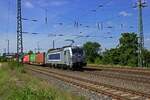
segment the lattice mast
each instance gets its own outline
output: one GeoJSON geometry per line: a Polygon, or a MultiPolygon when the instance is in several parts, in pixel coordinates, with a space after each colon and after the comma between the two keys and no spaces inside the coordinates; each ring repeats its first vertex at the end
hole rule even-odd
{"type": "Polygon", "coordinates": [[[139,38],[138,42],[139,42],[138,52],[139,50],[138,59],[138,66],[140,67],[144,67],[144,57],[143,53],[144,47],[144,40],[143,27],[143,21],[142,10],[145,6],[146,8],[146,2],[144,1],[143,3],[142,0],[138,0],[138,12],[139,10],[138,19],[138,26],[139,38]]]}
{"type": "Polygon", "coordinates": [[[22,13],[21,8],[21,0],[17,0],[17,56],[18,62],[22,62],[21,63],[23,62],[23,57],[22,59],[23,53],[23,44],[22,31],[22,15],[21,11],[22,13]]]}

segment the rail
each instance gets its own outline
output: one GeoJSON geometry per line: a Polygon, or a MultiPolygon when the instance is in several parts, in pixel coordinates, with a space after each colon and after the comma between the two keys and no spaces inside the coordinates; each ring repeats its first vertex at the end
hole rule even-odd
{"type": "Polygon", "coordinates": [[[68,75],[60,73],[50,70],[48,70],[43,68],[37,67],[39,68],[32,67],[25,68],[28,70],[43,74],[49,76],[53,77],[66,82],[70,83],[74,85],[79,86],[83,88],[87,89],[91,91],[93,91],[97,93],[99,93],[110,96],[111,97],[118,100],[130,100],[142,98],[150,99],[150,95],[145,93],[140,92],[127,89],[113,86],[97,82],[81,78],[68,75]]]}

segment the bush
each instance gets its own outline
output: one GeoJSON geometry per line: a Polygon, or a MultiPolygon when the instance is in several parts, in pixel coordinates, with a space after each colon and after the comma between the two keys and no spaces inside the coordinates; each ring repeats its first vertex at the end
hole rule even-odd
{"type": "Polygon", "coordinates": [[[28,74],[24,73],[19,73],[21,72],[17,70],[23,68],[23,66],[18,66],[18,63],[14,62],[9,62],[9,64],[5,63],[0,69],[0,100],[85,100],[85,98],[83,97],[77,97],[67,92],[61,91],[62,90],[49,86],[51,85],[47,82],[42,80],[40,80],[28,74]],[[12,67],[9,67],[10,66],[12,67]]]}
{"type": "Polygon", "coordinates": [[[0,58],[0,62],[7,62],[7,59],[6,58],[1,56],[0,58]]]}
{"type": "Polygon", "coordinates": [[[19,88],[20,89],[16,88],[8,98],[8,100],[14,100],[14,98],[17,100],[54,100],[56,93],[49,90],[33,90],[33,89],[29,87],[26,87],[22,88],[21,89],[19,88]]]}
{"type": "Polygon", "coordinates": [[[98,56],[95,60],[95,64],[102,64],[102,61],[98,56]]]}
{"type": "Polygon", "coordinates": [[[8,62],[8,66],[9,66],[11,70],[16,70],[20,72],[25,73],[24,67],[22,66],[24,65],[15,61],[10,61],[12,62],[8,62]]]}

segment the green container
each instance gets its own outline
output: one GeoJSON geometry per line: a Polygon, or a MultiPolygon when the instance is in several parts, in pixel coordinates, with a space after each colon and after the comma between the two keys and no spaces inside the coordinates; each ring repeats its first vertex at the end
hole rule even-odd
{"type": "Polygon", "coordinates": [[[30,54],[30,62],[35,62],[36,54],[30,54]]]}

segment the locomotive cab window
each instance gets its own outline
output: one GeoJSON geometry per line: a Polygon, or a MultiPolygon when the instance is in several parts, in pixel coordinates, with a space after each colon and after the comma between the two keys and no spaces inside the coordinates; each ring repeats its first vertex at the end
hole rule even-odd
{"type": "Polygon", "coordinates": [[[73,49],[72,50],[73,55],[74,54],[78,54],[83,55],[83,49],[77,48],[73,49]]]}

